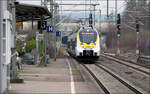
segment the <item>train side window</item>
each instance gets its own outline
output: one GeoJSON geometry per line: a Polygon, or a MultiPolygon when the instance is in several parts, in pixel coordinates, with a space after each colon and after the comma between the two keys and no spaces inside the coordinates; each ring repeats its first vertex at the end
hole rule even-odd
{"type": "Polygon", "coordinates": [[[77,46],[77,38],[75,38],[75,46],[77,46]]]}

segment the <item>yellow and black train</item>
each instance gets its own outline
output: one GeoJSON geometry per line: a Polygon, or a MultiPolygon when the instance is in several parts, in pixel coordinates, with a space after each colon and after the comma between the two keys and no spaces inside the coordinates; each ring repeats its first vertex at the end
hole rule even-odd
{"type": "Polygon", "coordinates": [[[67,45],[68,49],[68,52],[78,58],[88,58],[86,59],[93,58],[99,58],[100,54],[100,42],[99,33],[92,27],[84,27],[80,28],[78,32],[74,33],[68,37],[68,45],[67,43],[68,47],[67,45]]]}

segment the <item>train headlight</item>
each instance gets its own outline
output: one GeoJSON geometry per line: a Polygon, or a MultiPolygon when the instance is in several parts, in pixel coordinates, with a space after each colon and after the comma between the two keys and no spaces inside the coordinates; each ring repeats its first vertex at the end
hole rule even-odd
{"type": "Polygon", "coordinates": [[[81,42],[81,47],[84,48],[84,44],[82,43],[81,42]]]}

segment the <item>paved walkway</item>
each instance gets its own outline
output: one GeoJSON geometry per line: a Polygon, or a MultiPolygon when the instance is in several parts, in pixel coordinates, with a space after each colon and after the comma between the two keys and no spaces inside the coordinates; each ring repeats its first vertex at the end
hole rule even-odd
{"type": "MultiPolygon", "coordinates": [[[[23,65],[23,70],[20,74],[20,77],[24,79],[24,83],[22,84],[11,84],[10,94],[57,94],[61,93],[66,94],[71,94],[72,92],[72,88],[71,75],[69,69],[70,69],[67,62],[66,63],[66,58],[60,58],[59,60],[58,58],[56,62],[52,61],[50,63],[47,67],[44,68],[38,67],[31,65],[23,65]]],[[[82,78],[81,75],[77,69],[72,69],[72,74],[75,82],[74,83],[74,88],[76,93],[85,94],[97,94],[100,92],[96,85],[91,81],[86,81],[86,79],[82,78]]],[[[72,66],[71,63],[70,65],[72,66]]]]}

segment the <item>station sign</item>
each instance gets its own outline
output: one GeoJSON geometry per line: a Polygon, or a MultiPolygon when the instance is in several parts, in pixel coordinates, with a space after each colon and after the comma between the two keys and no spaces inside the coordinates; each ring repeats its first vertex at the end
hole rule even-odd
{"type": "Polygon", "coordinates": [[[47,32],[53,32],[53,26],[47,26],[46,29],[47,32]]]}
{"type": "Polygon", "coordinates": [[[43,39],[44,37],[44,35],[42,34],[38,34],[38,39],[43,39]]]}
{"type": "Polygon", "coordinates": [[[61,32],[59,31],[57,31],[56,34],[56,36],[61,36],[61,32]]]}
{"type": "Polygon", "coordinates": [[[41,21],[38,21],[38,29],[46,30],[47,25],[47,21],[43,21],[41,24],[41,21]]]}

